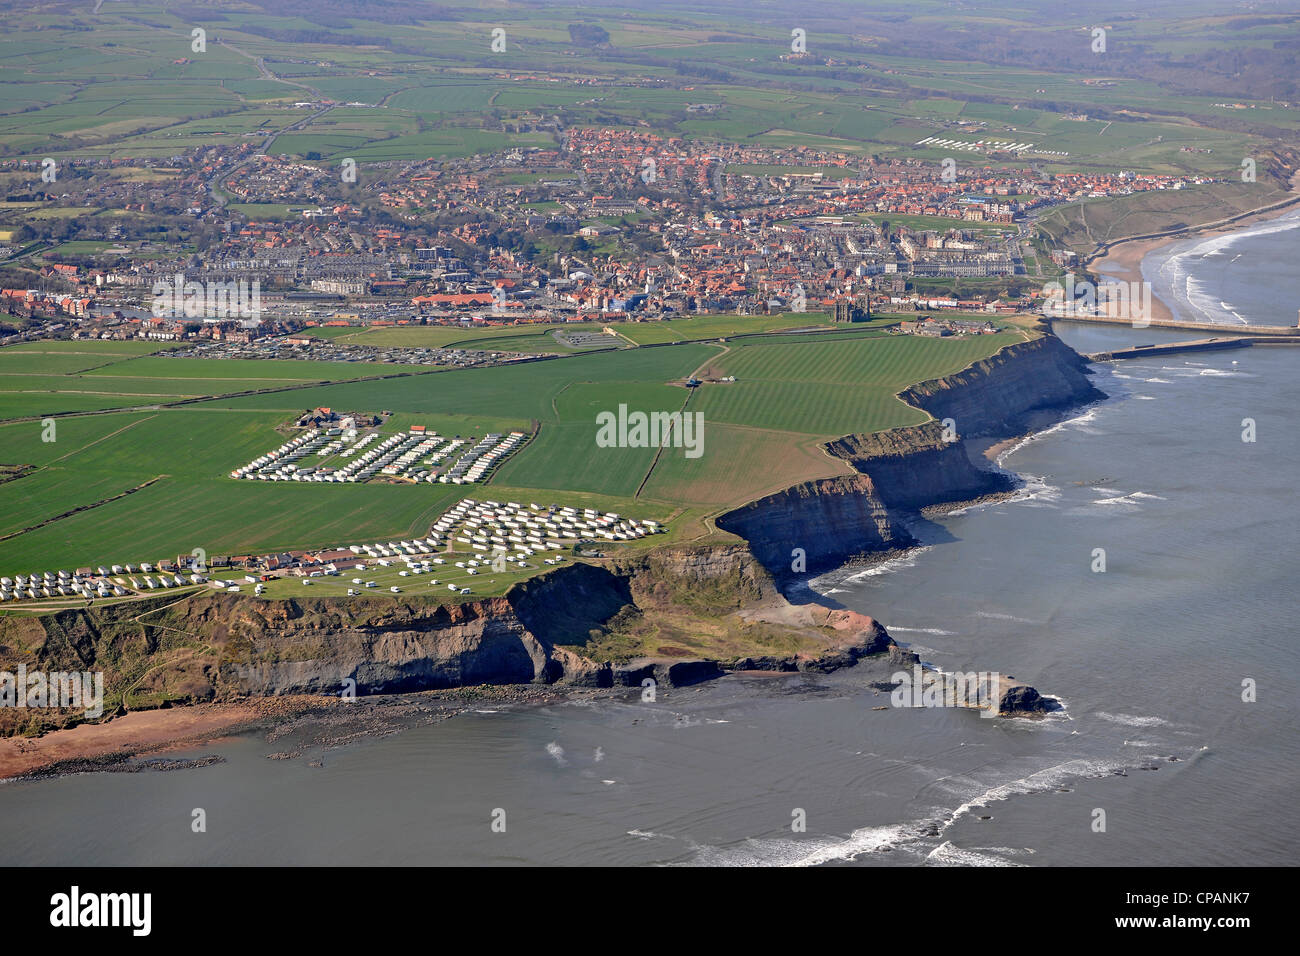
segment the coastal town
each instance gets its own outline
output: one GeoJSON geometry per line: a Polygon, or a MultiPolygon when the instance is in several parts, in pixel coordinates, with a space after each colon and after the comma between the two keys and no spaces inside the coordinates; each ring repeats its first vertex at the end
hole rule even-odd
{"type": "Polygon", "coordinates": [[[0,164],[9,184],[8,201],[54,202],[71,216],[21,225],[0,246],[0,263],[38,269],[40,287],[0,289],[0,343],[45,335],[219,345],[221,354],[271,341],[278,347],[315,350],[307,357],[445,365],[495,364],[501,357],[473,353],[412,355],[348,354],[316,333],[351,327],[662,321],[695,314],[769,315],[852,307],[863,311],[951,310],[1008,313],[1035,309],[1042,275],[1057,275],[1073,254],[1048,247],[1027,228],[1034,216],[1061,203],[1202,185],[1209,177],[1116,172],[1043,174],[998,153],[951,169],[921,160],[854,156],[807,146],[772,147],[676,139],[639,131],[585,128],[564,130],[559,146],[517,148],[460,159],[360,164],[351,183],[328,164],[257,152],[253,146],[202,148],[162,159],[68,161],[54,187],[41,182],[41,166],[25,159],[0,164]],[[112,225],[76,221],[79,208],[133,211],[112,225]],[[58,240],[75,230],[78,252],[66,253],[58,240]]]}

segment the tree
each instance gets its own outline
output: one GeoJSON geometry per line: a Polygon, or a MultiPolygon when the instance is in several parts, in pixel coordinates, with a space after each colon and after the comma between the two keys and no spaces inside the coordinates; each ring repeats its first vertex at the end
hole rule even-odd
{"type": "Polygon", "coordinates": [[[569,24],[568,29],[572,42],[580,45],[595,46],[608,43],[611,37],[606,30],[598,25],[592,24],[569,24]]]}

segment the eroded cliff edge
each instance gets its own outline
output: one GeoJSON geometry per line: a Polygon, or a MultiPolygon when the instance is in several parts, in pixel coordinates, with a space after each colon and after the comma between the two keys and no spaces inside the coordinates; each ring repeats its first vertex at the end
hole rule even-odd
{"type": "MultiPolygon", "coordinates": [[[[887,665],[913,665],[917,658],[897,646],[877,621],[851,611],[788,605],[767,573],[743,545],[667,548],[608,565],[567,564],[514,587],[504,596],[450,605],[414,596],[398,601],[381,597],[266,600],[208,591],[179,602],[173,598],[62,611],[37,617],[0,619],[0,669],[87,670],[104,672],[106,716],[126,710],[261,696],[354,693],[359,696],[486,684],[558,683],[584,687],[640,686],[648,678],[666,687],[696,683],[735,669],[830,671],[872,656],[887,665]],[[645,647],[650,653],[630,656],[607,653],[622,646],[645,647]]],[[[23,733],[75,725],[84,715],[45,708],[0,708],[3,733],[23,733]]]]}
{"type": "Polygon", "coordinates": [[[717,526],[745,538],[755,555],[781,584],[864,557],[906,548],[917,544],[907,526],[924,508],[946,503],[971,501],[1013,490],[1012,476],[975,464],[966,440],[978,437],[1012,437],[1024,431],[1034,413],[1067,409],[1106,397],[1090,381],[1086,360],[1051,334],[1010,346],[954,375],[917,384],[898,396],[935,417],[930,423],[870,434],[845,436],[824,445],[828,453],[849,463],[857,475],[806,482],[765,497],[718,517],[717,526]]]}

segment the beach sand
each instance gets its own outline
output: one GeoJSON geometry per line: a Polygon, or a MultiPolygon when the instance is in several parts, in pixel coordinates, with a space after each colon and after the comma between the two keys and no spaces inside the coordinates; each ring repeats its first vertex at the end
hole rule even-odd
{"type": "MultiPolygon", "coordinates": [[[[1132,284],[1144,282],[1141,267],[1146,254],[1185,238],[1173,238],[1126,242],[1113,246],[1108,252],[1091,263],[1092,267],[1107,277],[1132,284]]],[[[1175,317],[1167,304],[1152,292],[1150,320],[1175,321],[1175,317]]]]}
{"type": "MultiPolygon", "coordinates": [[[[1228,224],[1205,229],[1192,229],[1178,236],[1146,240],[1120,241],[1110,247],[1106,253],[1089,261],[1088,266],[1106,276],[1129,283],[1139,283],[1143,281],[1141,265],[1147,255],[1166,246],[1192,238],[1204,238],[1239,231],[1250,226],[1269,221],[1294,211],[1298,206],[1293,205],[1284,208],[1247,216],[1228,224]]],[[[1156,320],[1177,321],[1166,303],[1156,296],[1153,289],[1150,318],[1156,320]]],[[[1300,172],[1291,181],[1291,195],[1300,196],[1300,172]]]]}

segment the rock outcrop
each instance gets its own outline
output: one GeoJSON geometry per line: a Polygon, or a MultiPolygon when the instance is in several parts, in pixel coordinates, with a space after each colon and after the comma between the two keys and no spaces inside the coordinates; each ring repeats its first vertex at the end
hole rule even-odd
{"type": "Polygon", "coordinates": [[[756,556],[780,582],[833,568],[852,560],[911,547],[916,543],[907,526],[923,508],[939,504],[973,500],[1013,490],[1014,478],[974,463],[964,440],[979,436],[1010,436],[1022,429],[1032,413],[1070,407],[1104,397],[1090,382],[1084,359],[1049,333],[1026,343],[1010,346],[956,374],[913,386],[899,395],[936,418],[922,425],[847,436],[825,443],[826,452],[851,464],[857,475],[806,482],[749,503],[717,518],[717,526],[745,538],[756,556]]]}
{"type": "Polygon", "coordinates": [[[1062,706],[1056,698],[1043,696],[1034,688],[1025,684],[1014,684],[1004,689],[998,703],[998,714],[1004,716],[1040,716],[1061,710],[1062,706]]]}

